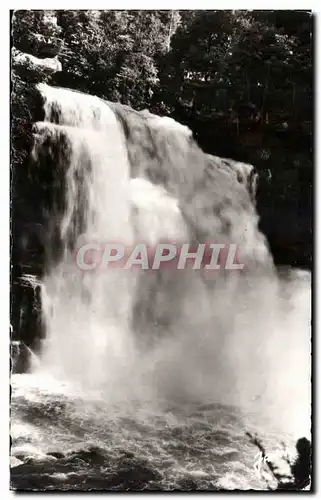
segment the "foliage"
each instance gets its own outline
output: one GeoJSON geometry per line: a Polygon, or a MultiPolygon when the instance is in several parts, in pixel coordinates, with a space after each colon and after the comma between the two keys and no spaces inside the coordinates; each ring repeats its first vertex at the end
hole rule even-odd
{"type": "Polygon", "coordinates": [[[62,40],[59,37],[61,29],[56,22],[55,12],[48,10],[17,10],[13,12],[12,21],[12,39],[14,47],[22,52],[26,52],[38,57],[48,57],[56,55],[60,49],[62,40]]]}
{"type": "Polygon", "coordinates": [[[167,11],[58,11],[58,22],[62,29],[62,34],[64,41],[64,47],[60,57],[65,71],[59,75],[56,82],[62,85],[93,93],[110,100],[119,100],[123,103],[139,108],[148,106],[151,97],[158,83],[157,58],[167,50],[171,30],[178,15],[167,11]]]}
{"type": "MultiPolygon", "coordinates": [[[[312,46],[313,18],[309,11],[209,11],[61,10],[57,11],[14,11],[11,37],[15,48],[41,58],[57,56],[62,64],[62,70],[49,77],[49,83],[98,95],[103,98],[172,117],[189,126],[200,145],[206,152],[252,163],[260,170],[261,198],[259,209],[263,218],[268,206],[272,206],[268,199],[273,199],[274,213],[291,213],[304,218],[312,209],[312,153],[313,91],[312,46]]],[[[34,82],[31,78],[24,81],[13,73],[12,112],[13,164],[21,164],[27,155],[22,136],[30,137],[30,124],[34,118],[34,104],[28,101],[34,82]]],[[[265,221],[271,226],[273,217],[265,216],[265,221]]]]}
{"type": "MultiPolygon", "coordinates": [[[[261,171],[259,206],[265,232],[275,232],[275,214],[280,213],[289,220],[298,217],[305,228],[298,238],[311,240],[309,216],[312,210],[312,123],[313,119],[312,100],[313,88],[312,47],[313,18],[310,12],[298,11],[195,11],[186,13],[171,42],[171,50],[162,60],[160,66],[160,92],[157,97],[162,103],[162,110],[191,127],[199,143],[207,152],[230,157],[253,164],[261,171]]],[[[286,240],[286,234],[279,236],[286,240]]]]}
{"type": "Polygon", "coordinates": [[[256,128],[272,124],[280,127],[286,122],[289,127],[300,121],[302,126],[311,124],[312,61],[311,56],[311,46],[312,18],[310,13],[293,11],[198,11],[190,20],[185,20],[176,32],[172,40],[170,53],[164,58],[161,73],[162,98],[168,105],[170,111],[175,111],[180,106],[184,108],[186,115],[193,112],[193,117],[208,120],[223,116],[228,125],[238,129],[244,124],[247,128],[254,123],[256,128]]]}

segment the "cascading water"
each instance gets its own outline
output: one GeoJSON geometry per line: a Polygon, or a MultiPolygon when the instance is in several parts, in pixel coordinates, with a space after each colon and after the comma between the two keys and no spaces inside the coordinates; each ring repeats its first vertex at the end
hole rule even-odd
{"type": "MultiPolygon", "coordinates": [[[[238,183],[236,177],[219,168],[195,144],[188,129],[170,119],[142,113],[77,92],[40,85],[39,89],[44,100],[45,120],[36,124],[33,158],[41,169],[45,153],[54,159],[56,168],[62,178],[63,201],[55,217],[60,223],[51,244],[61,248],[54,259],[49,243],[47,272],[44,281],[42,302],[46,334],[40,356],[40,363],[30,375],[13,383],[18,403],[30,393],[30,400],[44,406],[56,406],[61,417],[39,438],[39,425],[35,439],[50,451],[52,436],[68,431],[69,443],[61,437],[56,444],[67,456],[85,442],[101,446],[107,440],[108,453],[115,453],[108,474],[119,466],[118,451],[126,446],[128,452],[150,461],[157,472],[145,481],[151,486],[162,489],[187,488],[190,480],[205,489],[219,487],[263,487],[253,469],[253,452],[244,438],[243,427],[262,429],[273,448],[276,444],[267,432],[276,432],[283,440],[286,432],[294,438],[309,434],[310,402],[309,275],[292,275],[283,280],[278,278],[264,238],[257,228],[258,217],[245,186],[238,183]],[[80,240],[84,242],[121,242],[127,245],[141,241],[154,245],[159,241],[236,243],[245,272],[225,271],[214,274],[188,269],[178,272],[166,270],[134,272],[118,268],[86,273],[77,267],[74,253],[80,240]],[[198,429],[203,458],[197,444],[186,437],[198,429]],[[220,457],[238,452],[235,459],[220,464],[220,457]],[[59,386],[42,389],[43,381],[49,379],[59,386]],[[58,392],[63,403],[52,402],[58,392]],[[184,438],[189,440],[188,451],[183,445],[184,438]],[[209,449],[207,436],[212,436],[213,442],[209,449]],[[235,440],[240,442],[241,449],[235,450],[235,440]]],[[[23,456],[18,435],[15,455],[20,461],[23,456]]]]}
{"type": "Polygon", "coordinates": [[[128,355],[131,339],[127,333],[131,309],[130,284],[126,273],[119,271],[97,274],[85,273],[77,267],[74,254],[78,237],[82,235],[83,241],[121,241],[128,245],[132,242],[133,235],[129,199],[129,186],[130,170],[123,133],[113,112],[99,100],[69,92],[44,87],[46,121],[36,124],[37,139],[34,152],[35,156],[43,141],[50,140],[57,149],[62,139],[68,154],[64,164],[56,166],[65,170],[65,205],[59,228],[62,251],[61,261],[49,273],[45,280],[44,305],[44,314],[47,327],[47,335],[43,353],[43,363],[48,371],[95,387],[102,372],[107,378],[106,363],[113,374],[112,364],[113,360],[119,364],[124,353],[128,355]]]}

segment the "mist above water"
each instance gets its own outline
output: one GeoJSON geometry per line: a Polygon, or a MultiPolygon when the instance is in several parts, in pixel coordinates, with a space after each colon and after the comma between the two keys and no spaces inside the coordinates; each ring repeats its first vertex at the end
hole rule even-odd
{"type": "Polygon", "coordinates": [[[58,220],[59,259],[52,259],[50,245],[43,295],[43,311],[46,328],[46,338],[42,345],[41,364],[36,371],[81,387],[84,393],[96,390],[106,402],[133,401],[218,403],[236,405],[248,412],[255,412],[276,428],[299,435],[309,433],[310,373],[310,277],[293,274],[282,280],[277,277],[264,236],[258,231],[258,217],[245,186],[239,184],[234,176],[214,167],[193,140],[188,129],[168,118],[160,118],[145,112],[139,113],[125,107],[105,102],[95,97],[40,84],[39,89],[44,99],[45,120],[35,125],[36,141],[33,156],[41,169],[44,148],[55,160],[55,166],[63,175],[63,201],[58,220]],[[141,241],[153,244],[159,241],[236,243],[240,251],[240,260],[245,266],[244,272],[222,271],[213,274],[189,269],[175,272],[167,270],[134,272],[121,269],[87,272],[77,268],[73,253],[81,237],[82,242],[121,242],[127,245],[141,241]]]}

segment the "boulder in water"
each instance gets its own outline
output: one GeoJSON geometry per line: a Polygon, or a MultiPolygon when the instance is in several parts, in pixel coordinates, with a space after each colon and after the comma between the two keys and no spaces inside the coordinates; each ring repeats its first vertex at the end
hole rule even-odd
{"type": "Polygon", "coordinates": [[[11,372],[14,374],[18,373],[18,374],[27,372],[30,366],[31,362],[31,352],[23,342],[19,341],[11,341],[11,372]]]}

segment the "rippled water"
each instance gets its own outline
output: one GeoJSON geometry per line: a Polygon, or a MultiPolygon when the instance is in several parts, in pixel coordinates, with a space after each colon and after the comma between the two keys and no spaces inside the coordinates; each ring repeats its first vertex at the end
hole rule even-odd
{"type": "MultiPolygon", "coordinates": [[[[69,387],[44,377],[40,379],[32,375],[15,375],[12,379],[12,487],[20,489],[97,489],[130,490],[153,489],[158,490],[223,489],[267,489],[267,483],[254,468],[258,451],[251,443],[245,434],[246,430],[258,432],[267,450],[281,457],[284,452],[282,441],[286,444],[288,451],[293,453],[295,441],[290,435],[263,431],[254,416],[243,414],[235,407],[216,404],[172,404],[168,402],[140,402],[105,404],[98,394],[84,395],[73,387],[69,387]]],[[[286,473],[285,461],[279,463],[286,473]]],[[[272,477],[268,484],[275,487],[272,477]]]]}

